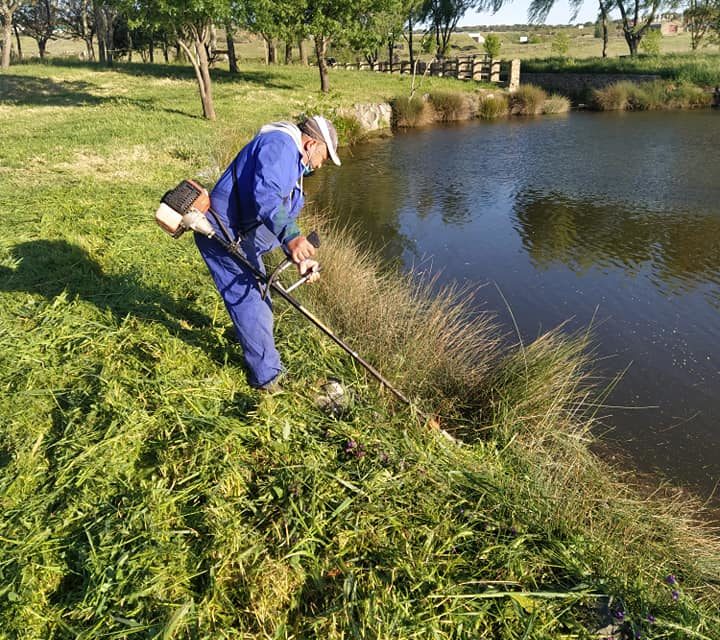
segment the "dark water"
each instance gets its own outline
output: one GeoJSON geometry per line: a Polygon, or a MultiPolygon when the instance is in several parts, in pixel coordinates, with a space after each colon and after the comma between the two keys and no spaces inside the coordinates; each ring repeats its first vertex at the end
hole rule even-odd
{"type": "Polygon", "coordinates": [[[601,413],[610,431],[606,437],[642,470],[654,470],[708,497],[720,475],[720,113],[708,110],[700,112],[607,114],[579,113],[566,116],[461,125],[407,133],[354,148],[340,168],[324,169],[307,182],[309,198],[338,212],[344,220],[357,222],[388,259],[400,259],[405,266],[442,271],[443,280],[490,284],[477,293],[478,306],[497,313],[503,328],[514,331],[505,296],[525,341],[568,320],[568,331],[592,325],[598,348],[598,369],[608,378],[628,368],[601,413]]]}

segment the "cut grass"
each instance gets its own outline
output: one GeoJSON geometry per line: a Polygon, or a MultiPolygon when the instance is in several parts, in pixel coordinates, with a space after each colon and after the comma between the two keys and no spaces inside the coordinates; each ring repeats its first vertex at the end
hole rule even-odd
{"type": "MultiPolygon", "coordinates": [[[[455,447],[417,422],[411,411],[393,404],[346,356],[281,304],[276,305],[277,342],[292,376],[284,394],[261,398],[248,388],[224,309],[189,238],[171,241],[151,221],[158,197],[181,177],[209,176],[236,147],[218,141],[243,138],[267,120],[294,115],[309,105],[332,109],[356,98],[360,90],[337,83],[337,95],[319,99],[313,92],[315,78],[289,69],[218,82],[218,123],[196,119],[197,99],[182,80],[154,86],[145,67],[97,73],[85,66],[22,66],[11,73],[29,78],[0,114],[5,131],[0,166],[13,169],[0,184],[0,209],[13,220],[0,237],[0,638],[198,638],[531,638],[588,637],[609,621],[607,611],[623,611],[625,633],[658,639],[720,636],[717,537],[694,519],[691,500],[642,499],[588,451],[591,420],[586,339],[548,334],[522,350],[500,351],[491,322],[467,324],[468,309],[453,295],[430,296],[425,286],[380,271],[346,231],[324,226],[321,285],[306,292],[305,301],[425,409],[438,411],[467,444],[455,447]],[[353,391],[352,408],[338,420],[321,413],[311,401],[315,379],[336,375],[353,391]],[[48,76],[77,83],[55,104],[47,104],[33,92],[48,76]],[[123,100],[112,99],[110,85],[123,89],[123,100]],[[99,172],[103,158],[114,180],[99,172]]],[[[384,93],[388,77],[367,75],[378,83],[363,101],[384,93]]]]}

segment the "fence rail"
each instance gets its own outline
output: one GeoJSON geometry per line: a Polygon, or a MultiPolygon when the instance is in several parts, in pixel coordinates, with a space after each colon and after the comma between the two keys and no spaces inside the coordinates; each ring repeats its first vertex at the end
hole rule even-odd
{"type": "MultiPolygon", "coordinates": [[[[434,60],[429,63],[424,61],[416,61],[416,74],[455,78],[463,80],[470,80],[500,83],[501,77],[511,85],[519,83],[519,60],[505,61],[491,59],[487,56],[481,55],[434,60]]],[[[339,63],[334,66],[339,68],[372,71],[385,73],[412,74],[413,70],[409,61],[385,62],[380,61],[373,63],[364,62],[348,63],[339,63]]]]}

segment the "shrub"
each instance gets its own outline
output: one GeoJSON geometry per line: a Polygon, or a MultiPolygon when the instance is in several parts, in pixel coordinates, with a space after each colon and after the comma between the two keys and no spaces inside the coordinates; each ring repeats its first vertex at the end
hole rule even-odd
{"type": "Polygon", "coordinates": [[[551,50],[553,54],[562,57],[566,57],[569,50],[570,45],[570,41],[568,36],[565,32],[561,32],[556,34],[551,43],[551,50]]]}
{"type": "Polygon", "coordinates": [[[466,95],[458,92],[444,91],[435,91],[429,94],[429,100],[436,115],[436,119],[445,122],[468,119],[470,113],[470,109],[466,95]]]}
{"type": "Polygon", "coordinates": [[[490,95],[481,96],[479,100],[478,116],[479,118],[488,120],[507,115],[508,111],[508,100],[506,94],[488,94],[490,95]]]}
{"type": "Polygon", "coordinates": [[[502,44],[500,37],[496,34],[489,34],[485,39],[483,47],[485,51],[491,59],[495,59],[499,57],[500,52],[502,44]]]}
{"type": "Polygon", "coordinates": [[[565,113],[569,111],[571,107],[571,102],[567,97],[557,94],[552,94],[544,103],[542,112],[545,114],[550,114],[565,113]]]}
{"type": "Polygon", "coordinates": [[[515,93],[513,93],[510,99],[510,110],[512,114],[521,115],[534,115],[542,113],[544,104],[547,98],[546,92],[542,88],[529,84],[519,86],[515,93]]]}
{"type": "Polygon", "coordinates": [[[354,115],[342,114],[333,117],[333,122],[337,131],[340,145],[347,145],[351,146],[360,142],[366,137],[366,132],[364,131],[360,122],[354,115]]]}
{"type": "Polygon", "coordinates": [[[603,88],[594,90],[593,95],[595,106],[600,110],[606,111],[615,110],[625,110],[630,106],[629,98],[635,89],[635,85],[631,82],[627,81],[621,81],[609,85],[603,88]]]}
{"type": "Polygon", "coordinates": [[[648,55],[659,55],[661,46],[662,36],[661,32],[658,30],[651,30],[646,32],[639,45],[642,52],[648,55]]]}
{"type": "Polygon", "coordinates": [[[712,101],[712,97],[710,93],[698,87],[686,82],[682,82],[675,86],[670,85],[666,89],[667,103],[670,108],[691,108],[706,107],[710,105],[712,101]]]}
{"type": "Polygon", "coordinates": [[[429,112],[428,106],[421,96],[416,95],[412,97],[406,96],[402,96],[397,98],[392,102],[394,126],[399,127],[412,127],[421,126],[430,122],[431,118],[429,112]]]}
{"type": "Polygon", "coordinates": [[[634,109],[647,110],[654,110],[666,108],[668,104],[667,84],[662,81],[653,81],[644,83],[635,87],[630,98],[631,107],[634,109]]]}

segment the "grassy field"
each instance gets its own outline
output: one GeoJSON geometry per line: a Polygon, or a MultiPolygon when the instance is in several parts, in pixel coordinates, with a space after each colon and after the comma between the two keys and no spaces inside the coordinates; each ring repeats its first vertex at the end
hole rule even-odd
{"type": "Polygon", "coordinates": [[[669,490],[638,493],[588,451],[594,402],[586,336],[547,335],[521,348],[502,352],[492,322],[472,320],[451,290],[433,298],[423,285],[377,270],[377,261],[357,247],[350,233],[323,223],[322,282],[302,294],[312,307],[426,410],[433,411],[468,444],[452,445],[382,394],[343,354],[276,302],[277,343],[292,375],[283,395],[261,396],[249,389],[224,310],[190,238],[173,241],[156,228],[151,216],[161,194],[182,178],[195,177],[210,185],[241,143],[265,120],[407,94],[409,79],[333,71],[330,96],[319,97],[315,71],[245,65],[239,77],[215,72],[217,122],[203,121],[191,70],[173,66],[119,65],[112,71],[58,62],[14,67],[0,74],[0,216],[0,492],[0,638],[434,638],[719,638],[719,543],[689,495],[669,490]],[[339,377],[352,393],[352,407],[339,418],[326,415],[313,404],[317,384],[329,376],[339,377]]]}

